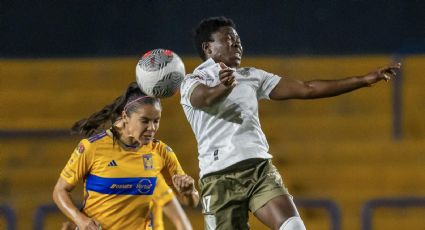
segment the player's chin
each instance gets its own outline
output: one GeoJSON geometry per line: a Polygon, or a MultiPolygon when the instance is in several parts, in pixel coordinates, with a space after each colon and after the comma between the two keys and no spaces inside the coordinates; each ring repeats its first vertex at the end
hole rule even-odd
{"type": "Polygon", "coordinates": [[[242,58],[242,56],[240,55],[236,55],[233,59],[234,62],[239,66],[241,62],[242,58]]]}
{"type": "Polygon", "coordinates": [[[228,66],[234,68],[235,68],[239,67],[241,63],[241,59],[237,57],[232,58],[231,60],[229,60],[228,64],[229,62],[228,66]]]}

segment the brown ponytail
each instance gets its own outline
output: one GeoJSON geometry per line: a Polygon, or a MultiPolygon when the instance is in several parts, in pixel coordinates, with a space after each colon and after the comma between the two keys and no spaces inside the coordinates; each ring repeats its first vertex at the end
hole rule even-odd
{"type": "MultiPolygon", "coordinates": [[[[71,134],[81,135],[87,137],[110,127],[120,118],[123,110],[127,103],[137,98],[146,96],[139,88],[136,82],[132,82],[122,96],[115,99],[114,102],[105,106],[99,111],[94,113],[87,118],[82,119],[78,121],[72,126],[71,130],[71,134]]],[[[142,104],[148,104],[159,103],[159,99],[155,98],[147,97],[147,99],[138,101],[138,103],[132,103],[132,105],[126,107],[126,112],[129,113],[136,110],[134,109],[142,104]]]]}

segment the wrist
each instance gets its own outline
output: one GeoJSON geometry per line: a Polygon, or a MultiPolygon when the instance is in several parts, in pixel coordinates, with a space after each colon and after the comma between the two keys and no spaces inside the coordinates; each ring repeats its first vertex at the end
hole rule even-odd
{"type": "Polygon", "coordinates": [[[85,222],[88,217],[84,214],[81,212],[79,211],[74,215],[73,220],[75,224],[76,222],[76,224],[85,222]]]}
{"type": "Polygon", "coordinates": [[[195,188],[191,190],[184,191],[180,192],[182,193],[182,195],[186,196],[190,196],[198,194],[198,192],[195,188]]]}
{"type": "Polygon", "coordinates": [[[221,83],[218,85],[221,90],[225,93],[230,93],[233,89],[235,85],[234,84],[230,85],[227,85],[223,83],[221,83]]]}

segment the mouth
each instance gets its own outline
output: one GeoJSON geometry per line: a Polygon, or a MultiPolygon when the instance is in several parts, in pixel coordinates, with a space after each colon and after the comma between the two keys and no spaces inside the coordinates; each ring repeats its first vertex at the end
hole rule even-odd
{"type": "Polygon", "coordinates": [[[242,55],[242,52],[241,51],[237,51],[234,53],[236,58],[241,59],[242,55]]]}
{"type": "Polygon", "coordinates": [[[140,138],[142,140],[152,140],[154,136],[153,134],[144,134],[146,135],[141,135],[140,138]]]}

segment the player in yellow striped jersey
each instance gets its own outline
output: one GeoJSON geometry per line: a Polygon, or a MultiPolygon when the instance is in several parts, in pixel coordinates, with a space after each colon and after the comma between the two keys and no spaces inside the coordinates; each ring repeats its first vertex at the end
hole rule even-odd
{"type": "MultiPolygon", "coordinates": [[[[187,205],[196,206],[200,198],[194,184],[194,179],[185,174],[180,165],[175,154],[171,148],[161,141],[154,139],[155,134],[158,129],[161,116],[161,107],[159,99],[146,96],[139,89],[136,83],[131,83],[124,94],[98,112],[94,113],[87,119],[81,120],[74,125],[72,130],[89,137],[82,140],[74,151],[65,167],[62,171],[53,192],[53,199],[61,211],[77,225],[79,229],[145,229],[148,221],[151,201],[159,193],[163,192],[162,188],[168,185],[173,186],[180,201],[187,205]],[[70,195],[77,182],[84,180],[84,203],[81,211],[73,204],[70,195]],[[111,128],[101,131],[109,125],[113,124],[111,128]]],[[[178,202],[174,199],[166,204],[167,208],[174,211],[181,225],[177,229],[192,229],[190,223],[178,202]]]]}

